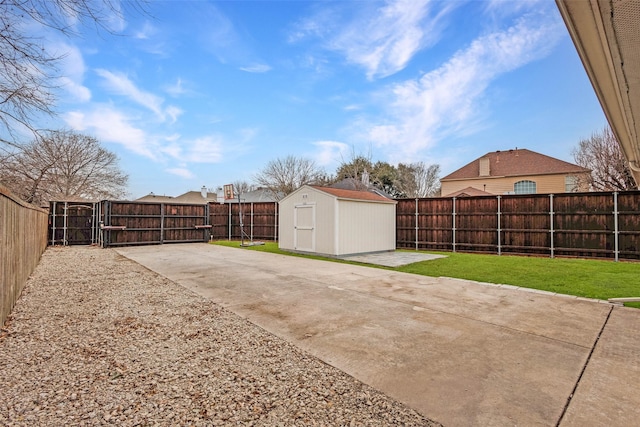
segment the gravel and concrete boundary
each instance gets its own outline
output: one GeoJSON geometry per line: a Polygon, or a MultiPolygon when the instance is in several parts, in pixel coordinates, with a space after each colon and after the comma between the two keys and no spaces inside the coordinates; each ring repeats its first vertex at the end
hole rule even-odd
{"type": "Polygon", "coordinates": [[[267,426],[437,425],[418,413],[220,306],[119,255],[113,250],[88,247],[49,247],[30,279],[11,316],[0,332],[0,426],[89,426],[106,425],[129,426],[191,426],[246,425],[267,426]]]}

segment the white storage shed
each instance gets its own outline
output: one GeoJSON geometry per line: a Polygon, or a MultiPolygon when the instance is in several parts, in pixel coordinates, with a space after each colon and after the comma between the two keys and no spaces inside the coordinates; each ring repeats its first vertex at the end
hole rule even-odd
{"type": "Polygon", "coordinates": [[[371,192],[339,189],[327,187],[305,185],[279,201],[279,247],[285,250],[335,256],[396,250],[396,201],[387,198],[371,192]]]}

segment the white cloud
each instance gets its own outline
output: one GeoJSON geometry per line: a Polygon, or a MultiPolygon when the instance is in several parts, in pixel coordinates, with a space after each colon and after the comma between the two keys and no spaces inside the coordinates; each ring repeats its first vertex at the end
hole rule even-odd
{"type": "Polygon", "coordinates": [[[435,10],[434,3],[429,0],[387,0],[382,7],[373,8],[366,4],[359,8],[355,17],[345,22],[338,21],[340,14],[333,11],[324,10],[315,17],[301,21],[289,37],[289,41],[295,42],[309,35],[325,39],[325,47],[344,55],[349,62],[364,68],[368,78],[372,79],[391,75],[405,68],[414,55],[421,50],[437,42],[440,36],[441,21],[457,4],[453,3],[442,6],[440,10],[435,10]]]}
{"type": "Polygon", "coordinates": [[[166,113],[171,119],[171,123],[175,123],[180,115],[182,115],[183,111],[179,108],[174,106],[168,106],[166,109],[166,113]]]}
{"type": "Polygon", "coordinates": [[[108,89],[115,93],[126,97],[155,113],[158,118],[164,121],[168,115],[174,122],[181,113],[180,109],[176,107],[170,106],[166,108],[163,107],[164,99],[152,93],[141,90],[125,75],[121,73],[108,71],[103,69],[97,69],[96,73],[103,78],[108,89]]]}
{"type": "Polygon", "coordinates": [[[451,59],[439,68],[425,74],[421,78],[394,85],[383,97],[388,108],[387,119],[383,122],[369,127],[365,137],[380,147],[388,147],[392,161],[407,161],[415,158],[416,153],[429,147],[447,135],[472,131],[482,117],[484,94],[489,85],[500,76],[546,55],[557,42],[561,34],[561,24],[556,20],[531,19],[521,19],[508,29],[483,36],[473,41],[469,47],[456,53],[451,59]]]}
{"type": "Polygon", "coordinates": [[[240,70],[252,73],[264,73],[269,71],[272,69],[269,65],[265,64],[255,64],[245,67],[240,67],[240,70]]]}
{"type": "Polygon", "coordinates": [[[178,78],[175,84],[169,85],[164,88],[165,91],[169,94],[174,97],[177,97],[185,94],[187,91],[184,87],[183,82],[181,78],[178,78]]]}
{"type": "Polygon", "coordinates": [[[59,71],[61,76],[58,80],[61,87],[71,95],[74,101],[81,102],[88,102],[91,98],[91,91],[83,84],[86,68],[82,54],[77,47],[61,43],[51,47],[52,51],[62,52],[62,59],[58,64],[59,71]]]}
{"type": "Polygon", "coordinates": [[[102,69],[97,69],[96,72],[99,75],[105,80],[107,88],[116,93],[127,97],[157,114],[158,116],[162,116],[163,114],[161,106],[163,102],[162,98],[150,93],[138,89],[132,81],[125,75],[121,73],[115,73],[102,69]]]}
{"type": "Polygon", "coordinates": [[[140,29],[134,33],[133,37],[137,39],[144,40],[148,40],[158,32],[157,28],[150,23],[149,21],[145,21],[141,29],[140,29]]]}
{"type": "Polygon", "coordinates": [[[141,129],[137,128],[131,124],[129,119],[126,115],[110,106],[98,106],[90,111],[73,111],[66,114],[64,118],[68,126],[77,131],[89,131],[97,137],[101,141],[120,144],[129,150],[148,158],[157,160],[156,145],[148,135],[141,129]]]}
{"type": "Polygon", "coordinates": [[[312,144],[319,149],[315,155],[315,161],[321,166],[326,166],[336,164],[341,161],[349,150],[349,146],[345,143],[334,141],[317,141],[312,144]]]}
{"type": "Polygon", "coordinates": [[[195,178],[195,175],[189,170],[185,168],[170,168],[166,169],[166,171],[174,175],[187,179],[191,179],[195,178]]]}
{"type": "Polygon", "coordinates": [[[160,148],[161,152],[181,162],[188,163],[218,163],[222,161],[223,157],[223,149],[225,145],[223,139],[218,136],[210,135],[187,141],[176,139],[171,140],[169,144],[160,148]]]}

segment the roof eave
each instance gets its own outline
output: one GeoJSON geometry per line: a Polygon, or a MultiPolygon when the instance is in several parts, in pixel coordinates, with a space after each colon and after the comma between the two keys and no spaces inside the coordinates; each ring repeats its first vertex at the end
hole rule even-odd
{"type": "Polygon", "coordinates": [[[630,83],[627,74],[637,75],[640,71],[630,63],[624,64],[617,36],[614,29],[612,7],[610,0],[556,0],[557,5],[608,121],[621,146],[623,152],[630,164],[636,183],[640,185],[640,117],[636,118],[630,101],[640,96],[640,87],[636,84],[630,83]]]}

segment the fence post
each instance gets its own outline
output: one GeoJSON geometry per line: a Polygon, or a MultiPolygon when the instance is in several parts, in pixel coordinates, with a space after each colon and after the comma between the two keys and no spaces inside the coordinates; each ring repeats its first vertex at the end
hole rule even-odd
{"type": "Polygon", "coordinates": [[[497,197],[497,243],[498,255],[501,255],[501,197],[499,194],[497,197]]]}
{"type": "Polygon", "coordinates": [[[549,211],[550,219],[550,258],[554,258],[554,211],[553,198],[553,194],[549,194],[550,202],[550,213],[549,211]]]}
{"type": "Polygon", "coordinates": [[[232,216],[231,203],[228,203],[229,208],[228,221],[228,240],[231,240],[232,224],[232,216]]]}
{"type": "Polygon", "coordinates": [[[418,218],[419,220],[418,203],[418,198],[415,198],[415,248],[416,252],[418,249],[419,231],[418,218]]]}
{"type": "Polygon", "coordinates": [[[162,244],[164,241],[164,232],[165,212],[165,205],[164,203],[160,203],[161,215],[160,234],[160,243],[162,244]]]}
{"type": "Polygon", "coordinates": [[[452,252],[456,253],[456,197],[453,197],[452,202],[453,203],[452,208],[452,252]]]}
{"type": "Polygon", "coordinates": [[[275,219],[274,222],[274,241],[278,241],[278,216],[278,202],[274,202],[275,219]]]}
{"type": "Polygon", "coordinates": [[[614,213],[614,253],[615,261],[618,262],[619,260],[619,223],[618,200],[618,192],[613,192],[614,204],[614,210],[613,215],[614,213]]]}
{"type": "Polygon", "coordinates": [[[254,220],[254,204],[255,203],[251,202],[250,209],[250,238],[252,242],[253,240],[254,220]]]}
{"type": "Polygon", "coordinates": [[[52,214],[52,230],[51,245],[55,245],[56,222],[56,203],[58,203],[54,201],[53,203],[52,214]]]}
{"type": "Polygon", "coordinates": [[[68,244],[67,240],[68,216],[68,202],[65,201],[64,204],[63,226],[63,246],[67,246],[68,244]]]}

